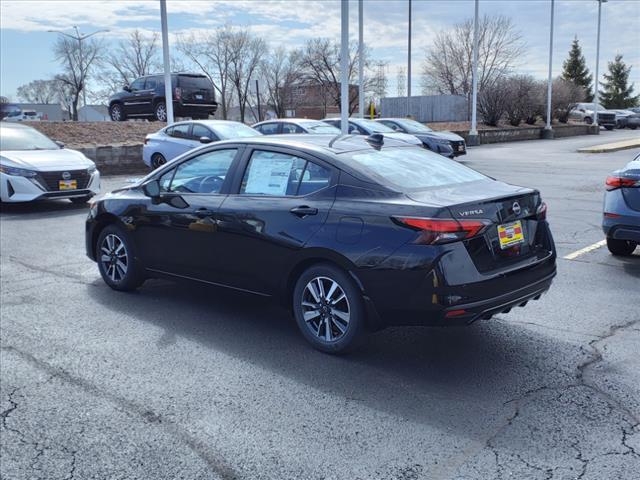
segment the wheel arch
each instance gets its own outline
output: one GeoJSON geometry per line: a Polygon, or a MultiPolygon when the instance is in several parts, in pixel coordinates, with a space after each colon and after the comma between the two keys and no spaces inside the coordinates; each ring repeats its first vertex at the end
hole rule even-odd
{"type": "Polygon", "coordinates": [[[115,214],[107,212],[99,215],[94,221],[95,223],[91,232],[91,242],[90,246],[91,250],[92,258],[97,259],[97,253],[96,248],[98,239],[101,233],[107,226],[112,225],[117,225],[124,228],[124,224],[120,220],[115,214]]]}

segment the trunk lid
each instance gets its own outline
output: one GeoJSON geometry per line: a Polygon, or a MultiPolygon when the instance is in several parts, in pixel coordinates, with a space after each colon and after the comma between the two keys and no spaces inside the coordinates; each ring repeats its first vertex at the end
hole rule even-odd
{"type": "Polygon", "coordinates": [[[210,104],[215,103],[215,99],[214,88],[208,78],[200,76],[194,76],[180,75],[178,78],[178,86],[181,92],[181,98],[184,103],[201,104],[210,104]]]}
{"type": "Polygon", "coordinates": [[[536,190],[511,185],[491,180],[460,184],[424,191],[407,193],[409,197],[418,202],[447,208],[451,217],[458,220],[467,220],[482,219],[491,221],[491,225],[481,234],[463,242],[478,271],[485,273],[503,269],[536,256],[542,258],[548,255],[551,249],[551,244],[547,229],[538,218],[537,211],[541,203],[540,196],[536,190]],[[505,236],[515,231],[521,232],[524,240],[514,244],[506,244],[505,236]],[[509,233],[503,233],[503,242],[499,241],[502,229],[509,233]]]}

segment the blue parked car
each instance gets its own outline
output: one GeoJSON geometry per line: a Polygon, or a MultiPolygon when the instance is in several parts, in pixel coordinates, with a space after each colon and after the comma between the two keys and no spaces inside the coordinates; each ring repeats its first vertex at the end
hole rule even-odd
{"type": "Polygon", "coordinates": [[[607,239],[607,247],[613,255],[631,255],[640,242],[640,154],[622,169],[614,172],[606,180],[606,190],[604,202],[603,229],[607,239]]]}
{"type": "Polygon", "coordinates": [[[221,120],[198,120],[178,122],[146,136],[143,148],[143,162],[153,170],[167,162],[201,145],[217,141],[248,137],[259,136],[260,132],[240,122],[221,120]]]}

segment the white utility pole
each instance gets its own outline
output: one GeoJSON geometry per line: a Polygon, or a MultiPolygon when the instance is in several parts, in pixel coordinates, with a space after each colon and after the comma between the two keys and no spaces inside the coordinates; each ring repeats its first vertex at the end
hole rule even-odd
{"type": "Polygon", "coordinates": [[[469,132],[467,143],[472,146],[479,145],[479,141],[477,129],[477,92],[478,64],[479,34],[478,30],[479,14],[479,0],[475,0],[474,32],[473,62],[472,85],[472,109],[471,128],[469,132]]]}
{"type": "Polygon", "coordinates": [[[359,117],[363,119],[364,113],[364,86],[363,82],[364,74],[364,54],[363,31],[363,0],[359,0],[359,39],[358,62],[359,72],[358,70],[359,82],[359,117]]]}
{"type": "Polygon", "coordinates": [[[600,38],[601,24],[601,12],[602,4],[608,0],[598,0],[598,13],[597,36],[596,63],[595,71],[594,88],[594,115],[593,124],[596,128],[596,133],[599,133],[598,111],[599,107],[599,93],[598,89],[599,69],[600,38]]]}
{"type": "Polygon", "coordinates": [[[342,134],[348,134],[349,100],[349,73],[348,75],[349,62],[349,0],[341,0],[341,59],[340,63],[341,73],[341,130],[342,134]]]}
{"type": "Polygon", "coordinates": [[[552,116],[552,69],[553,47],[554,19],[554,0],[551,0],[550,32],[549,61],[548,73],[547,104],[547,112],[546,125],[543,134],[543,138],[548,139],[552,139],[554,135],[551,124],[552,116]]]}
{"type": "Polygon", "coordinates": [[[412,0],[408,0],[408,56],[407,79],[407,116],[408,118],[411,114],[411,51],[412,24],[412,0]]]}
{"type": "Polygon", "coordinates": [[[167,17],[166,0],[160,0],[161,19],[162,41],[163,50],[164,72],[165,96],[165,104],[168,126],[174,122],[173,101],[173,94],[171,78],[170,60],[167,17]]]}

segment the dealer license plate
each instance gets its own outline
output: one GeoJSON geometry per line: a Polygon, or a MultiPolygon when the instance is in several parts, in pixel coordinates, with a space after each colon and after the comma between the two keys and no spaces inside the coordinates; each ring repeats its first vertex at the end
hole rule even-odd
{"type": "Polygon", "coordinates": [[[516,221],[511,223],[500,225],[498,227],[498,233],[500,245],[501,249],[505,249],[513,246],[519,244],[524,243],[525,239],[521,221],[516,221]]]}
{"type": "Polygon", "coordinates": [[[59,183],[59,190],[73,190],[77,189],[77,180],[73,179],[71,180],[60,180],[59,183]]]}
{"type": "Polygon", "coordinates": [[[203,99],[203,95],[199,94],[196,94],[195,97],[196,100],[201,100],[203,99]]]}

